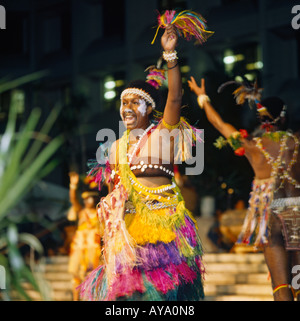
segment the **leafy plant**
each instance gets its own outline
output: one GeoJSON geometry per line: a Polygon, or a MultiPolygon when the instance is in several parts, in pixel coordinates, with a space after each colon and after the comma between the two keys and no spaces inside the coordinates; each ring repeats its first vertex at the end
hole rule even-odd
{"type": "MultiPolygon", "coordinates": [[[[60,107],[56,106],[51,112],[39,132],[37,129],[41,114],[40,109],[33,109],[24,125],[17,129],[17,102],[12,100],[10,106],[7,124],[3,134],[0,137],[0,264],[5,268],[6,274],[6,290],[0,292],[3,299],[7,300],[11,299],[11,294],[12,290],[16,291],[23,299],[32,300],[24,285],[24,280],[30,283],[34,290],[41,292],[41,288],[34,271],[26,263],[19,249],[20,242],[28,245],[41,256],[43,255],[43,249],[39,239],[28,233],[18,233],[17,225],[9,220],[8,215],[9,211],[17,205],[27,194],[37,181],[52,171],[57,164],[57,160],[51,159],[63,142],[63,137],[60,135],[52,139],[48,135],[56,120],[60,111],[60,107]]],[[[24,77],[18,81],[14,81],[9,85],[13,86],[37,79],[36,73],[33,77],[24,77]]],[[[3,89],[1,84],[0,91],[10,89],[7,85],[3,89]]]]}

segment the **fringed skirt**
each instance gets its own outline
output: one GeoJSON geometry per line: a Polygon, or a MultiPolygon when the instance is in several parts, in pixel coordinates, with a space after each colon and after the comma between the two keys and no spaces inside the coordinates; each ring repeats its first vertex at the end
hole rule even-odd
{"type": "Polygon", "coordinates": [[[68,272],[72,274],[74,278],[82,281],[86,277],[88,272],[92,271],[94,269],[99,265],[100,261],[101,249],[100,245],[98,241],[99,237],[99,230],[95,228],[80,228],[80,225],[75,234],[70,247],[70,254],[69,259],[68,272]]]}
{"type": "MultiPolygon", "coordinates": [[[[175,207],[153,209],[151,218],[145,218],[141,212],[128,213],[114,231],[110,230],[106,235],[107,239],[104,243],[104,254],[105,264],[92,271],[86,280],[80,286],[82,300],[136,300],[140,301],[187,300],[201,300],[204,296],[202,279],[203,281],[204,268],[201,261],[202,249],[195,222],[191,214],[185,207],[183,200],[175,207]],[[133,247],[127,249],[126,255],[120,247],[128,245],[132,241],[133,247]],[[124,261],[131,257],[135,257],[131,265],[124,265],[124,261]],[[114,238],[114,250],[110,249],[110,241],[114,238]],[[116,234],[122,230],[122,237],[116,234]],[[122,226],[123,221],[126,231],[122,226]],[[121,256],[119,251],[123,252],[121,256]],[[128,236],[124,237],[127,232],[128,236]]],[[[115,216],[112,211],[109,217],[115,216]]],[[[112,202],[113,206],[120,203],[112,202]]]]}
{"type": "Polygon", "coordinates": [[[252,190],[250,194],[248,210],[242,229],[237,242],[239,244],[243,244],[256,247],[260,247],[267,243],[268,235],[269,232],[268,227],[269,219],[271,211],[270,207],[273,199],[274,179],[272,177],[267,179],[254,179],[252,186],[252,190]]]}

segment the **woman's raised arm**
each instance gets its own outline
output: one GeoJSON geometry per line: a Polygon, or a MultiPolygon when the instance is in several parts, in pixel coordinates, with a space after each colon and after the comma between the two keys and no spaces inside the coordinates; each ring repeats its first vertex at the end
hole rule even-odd
{"type": "Polygon", "coordinates": [[[200,107],[200,108],[205,109],[204,110],[209,121],[225,138],[228,138],[232,133],[238,131],[235,127],[230,124],[223,121],[223,120],[217,111],[213,108],[207,95],[206,94],[205,85],[205,81],[202,77],[201,82],[201,86],[199,87],[197,83],[194,78],[195,77],[191,77],[191,80],[188,80],[188,84],[191,90],[192,91],[196,94],[198,98],[197,100],[200,107]]]}
{"type": "Polygon", "coordinates": [[[180,119],[180,112],[182,101],[182,86],[180,70],[177,59],[177,54],[175,50],[178,40],[178,36],[175,28],[173,25],[169,25],[166,29],[161,39],[161,44],[164,51],[163,56],[167,62],[168,72],[168,93],[166,105],[164,111],[163,119],[165,123],[172,126],[178,123],[180,119]]]}

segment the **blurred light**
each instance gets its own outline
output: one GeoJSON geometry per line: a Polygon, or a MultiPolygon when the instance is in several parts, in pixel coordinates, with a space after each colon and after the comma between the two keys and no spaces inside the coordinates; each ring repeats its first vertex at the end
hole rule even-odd
{"type": "Polygon", "coordinates": [[[221,184],[221,188],[224,189],[228,186],[227,185],[225,182],[221,184]]]}
{"type": "Polygon", "coordinates": [[[263,62],[259,61],[257,62],[256,63],[257,69],[262,69],[263,67],[263,62]]]}
{"type": "Polygon", "coordinates": [[[256,62],[247,64],[246,67],[247,70],[249,70],[262,69],[263,67],[263,62],[259,61],[256,62]]]}
{"type": "Polygon", "coordinates": [[[236,76],[235,79],[235,81],[240,82],[244,81],[242,80],[244,79],[240,76],[236,76]]]}
{"type": "Polygon", "coordinates": [[[226,64],[231,64],[235,62],[234,56],[226,56],[228,57],[224,57],[223,62],[226,64]]]}
{"type": "Polygon", "coordinates": [[[234,193],[234,189],[230,188],[228,190],[228,194],[233,194],[234,193]]]}
{"type": "Polygon", "coordinates": [[[190,72],[191,69],[190,66],[186,65],[184,67],[183,65],[180,69],[182,73],[186,73],[190,72]]]}
{"type": "Polygon", "coordinates": [[[115,98],[116,96],[116,92],[114,91],[108,91],[104,94],[104,98],[107,100],[111,100],[115,98]]]}
{"type": "Polygon", "coordinates": [[[116,87],[116,85],[115,81],[107,81],[106,83],[105,81],[104,87],[107,89],[112,89],[116,87]]]}
{"type": "Polygon", "coordinates": [[[224,64],[233,64],[235,62],[240,61],[245,59],[244,55],[240,54],[236,54],[238,55],[229,55],[224,57],[223,60],[224,64]]]}
{"type": "Polygon", "coordinates": [[[124,80],[117,80],[116,79],[115,84],[116,87],[120,87],[124,85],[125,84],[124,80]]]}
{"type": "Polygon", "coordinates": [[[255,74],[251,74],[249,73],[248,75],[248,73],[244,75],[249,81],[254,81],[256,79],[256,75],[255,74]]]}

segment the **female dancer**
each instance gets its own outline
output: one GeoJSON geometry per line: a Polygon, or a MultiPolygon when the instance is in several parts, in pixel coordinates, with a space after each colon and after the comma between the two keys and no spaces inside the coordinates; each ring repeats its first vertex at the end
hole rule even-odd
{"type": "Polygon", "coordinates": [[[254,170],[255,175],[250,196],[248,213],[238,242],[256,246],[263,246],[265,259],[271,275],[274,295],[274,300],[287,301],[294,300],[294,296],[299,298],[299,288],[293,288],[291,284],[293,277],[293,267],[300,263],[300,160],[298,152],[299,146],[299,132],[295,134],[285,131],[286,125],[286,107],[281,99],[274,97],[270,97],[259,102],[261,90],[254,85],[252,89],[244,85],[237,89],[235,93],[238,105],[244,103],[246,99],[255,102],[262,124],[263,134],[259,137],[252,137],[244,130],[237,131],[231,124],[224,122],[220,116],[210,103],[209,98],[206,94],[204,78],[201,82],[200,88],[193,77],[188,82],[191,90],[197,95],[198,104],[205,112],[209,121],[227,140],[221,139],[218,144],[230,143],[237,155],[245,155],[254,170]]]}
{"type": "Polygon", "coordinates": [[[168,72],[168,95],[162,118],[158,123],[151,122],[149,116],[160,102],[158,86],[164,78],[162,70],[152,67],[146,81],[134,81],[122,92],[120,114],[127,129],[121,139],[114,142],[110,154],[111,186],[109,195],[99,202],[98,217],[105,222],[104,243],[104,264],[93,271],[81,286],[81,295],[88,300],[198,300],[204,297],[202,282],[203,267],[201,262],[202,248],[192,214],[187,210],[179,189],[174,180],[173,164],[175,159],[187,159],[189,141],[183,139],[187,136],[192,139],[200,138],[199,132],[180,117],[182,93],[181,77],[175,49],[179,38],[173,25],[168,25],[161,39],[163,50],[163,57],[167,64],[168,72]],[[186,135],[183,134],[184,129],[188,129],[186,135]],[[177,134],[171,135],[174,129],[177,134]]]}
{"type": "Polygon", "coordinates": [[[70,199],[72,206],[69,211],[68,218],[71,221],[78,221],[78,226],[70,246],[70,256],[68,268],[68,272],[73,275],[72,284],[73,282],[73,301],[79,301],[79,293],[77,288],[87,275],[91,271],[99,265],[101,252],[100,240],[101,230],[97,216],[96,204],[99,197],[99,191],[84,191],[81,196],[85,206],[82,206],[77,197],[77,190],[79,182],[79,175],[74,172],[69,173],[70,179],[70,199]]]}

